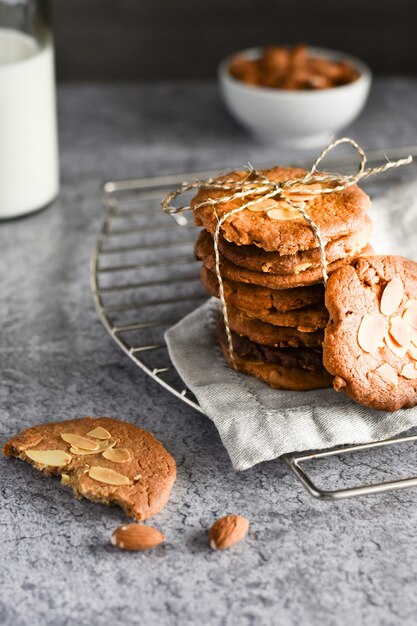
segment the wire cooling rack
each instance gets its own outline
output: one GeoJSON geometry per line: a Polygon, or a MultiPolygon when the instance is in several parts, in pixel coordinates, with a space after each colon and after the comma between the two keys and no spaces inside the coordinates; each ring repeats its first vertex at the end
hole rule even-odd
{"type": "MultiPolygon", "coordinates": [[[[163,333],[208,297],[199,280],[199,264],[195,262],[193,252],[197,231],[192,222],[182,215],[167,216],[160,209],[160,201],[165,193],[185,180],[196,178],[206,178],[216,172],[205,171],[178,175],[105,182],[102,188],[102,198],[108,212],[97,239],[91,262],[91,283],[95,305],[102,323],[118,345],[143,371],[168,391],[198,411],[203,412],[196,398],[184,384],[169,358],[163,333]]],[[[392,438],[381,442],[335,448],[315,453],[286,455],[285,461],[309,493],[316,498],[333,501],[358,496],[417,486],[417,476],[330,490],[318,487],[302,467],[304,463],[333,456],[411,442],[417,439],[416,435],[392,438]]],[[[376,162],[387,157],[394,159],[405,154],[417,154],[417,147],[368,153],[369,159],[376,162]]],[[[349,163],[348,158],[341,157],[335,164],[349,163]]]]}

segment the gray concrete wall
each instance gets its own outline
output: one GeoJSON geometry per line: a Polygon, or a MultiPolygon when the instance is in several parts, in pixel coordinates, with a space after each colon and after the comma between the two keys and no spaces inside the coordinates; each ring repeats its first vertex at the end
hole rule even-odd
{"type": "Polygon", "coordinates": [[[344,50],[357,55],[369,63],[376,73],[417,74],[417,2],[413,0],[258,0],[56,0],[54,4],[55,26],[59,80],[128,80],[210,78],[214,77],[218,61],[228,53],[250,46],[269,43],[295,43],[300,41],[344,50]]]}

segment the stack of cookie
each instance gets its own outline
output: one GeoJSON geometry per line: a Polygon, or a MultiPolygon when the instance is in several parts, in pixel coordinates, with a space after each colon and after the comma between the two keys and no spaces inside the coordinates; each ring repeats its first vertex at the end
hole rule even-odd
{"type": "MultiPolygon", "coordinates": [[[[218,244],[220,255],[220,266],[233,341],[233,355],[236,367],[242,372],[255,376],[276,388],[302,390],[321,388],[331,385],[331,377],[323,366],[322,344],[328,316],[325,306],[320,253],[317,240],[310,226],[297,210],[282,199],[266,199],[232,216],[222,224],[218,244]]],[[[327,272],[330,273],[371,249],[368,244],[372,229],[372,223],[367,213],[370,203],[368,196],[355,185],[340,192],[320,195],[307,192],[320,186],[316,183],[309,187],[305,185],[292,189],[290,198],[305,209],[318,227],[326,246],[327,272]]],[[[199,190],[192,202],[196,224],[203,227],[195,248],[196,257],[203,262],[200,278],[211,295],[218,297],[219,287],[216,272],[213,236],[219,218],[242,204],[243,200],[203,204],[209,199],[214,201],[224,196],[224,191],[204,188],[199,190]]],[[[298,168],[277,167],[261,172],[269,179],[277,182],[303,178],[307,171],[298,168]]],[[[222,315],[218,324],[218,340],[228,363],[232,364],[222,315]]],[[[231,177],[237,181],[247,176],[247,172],[235,172],[231,177]]]]}

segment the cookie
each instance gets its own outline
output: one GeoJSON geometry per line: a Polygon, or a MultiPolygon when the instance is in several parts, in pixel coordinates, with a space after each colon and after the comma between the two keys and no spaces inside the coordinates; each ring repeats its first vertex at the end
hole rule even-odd
{"type": "Polygon", "coordinates": [[[242,308],[241,310],[246,314],[248,318],[255,319],[277,326],[296,328],[302,332],[313,332],[319,329],[324,329],[328,321],[328,312],[324,305],[318,305],[292,311],[284,312],[272,310],[266,311],[252,311],[242,308]]]}
{"type": "MultiPolygon", "coordinates": [[[[284,312],[321,304],[324,303],[324,287],[321,283],[307,287],[297,287],[290,289],[286,289],[278,290],[260,286],[241,283],[223,278],[223,286],[227,302],[236,307],[253,311],[259,310],[265,312],[272,310],[284,312]]],[[[218,283],[216,274],[208,269],[203,265],[200,273],[201,281],[209,293],[213,296],[218,297],[218,283]]]]}
{"type": "MultiPolygon", "coordinates": [[[[307,286],[321,282],[322,278],[321,268],[307,270],[298,274],[277,275],[254,271],[234,265],[221,254],[220,261],[222,276],[233,281],[259,285],[273,289],[289,289],[294,287],[307,286]]],[[[202,260],[206,268],[215,273],[215,257],[212,237],[207,233],[203,231],[198,239],[195,248],[195,252],[196,258],[202,260]]],[[[350,262],[355,257],[348,257],[334,262],[327,266],[328,275],[343,265],[350,262]]],[[[359,254],[367,254],[371,253],[372,249],[369,245],[359,254]]]]}
{"type": "MultiPolygon", "coordinates": [[[[322,368],[318,370],[310,370],[299,367],[290,367],[278,364],[266,362],[250,356],[240,356],[234,353],[235,366],[241,372],[255,377],[276,389],[300,391],[310,390],[323,388],[331,386],[331,376],[322,368]]],[[[230,367],[234,367],[229,351],[227,342],[220,339],[219,344],[222,350],[225,360],[230,367]]]]}
{"type": "Polygon", "coordinates": [[[330,278],[327,286],[325,300],[331,319],[326,329],[323,350],[323,358],[326,369],[335,376],[334,383],[335,390],[342,390],[359,403],[379,410],[392,411],[402,408],[409,408],[417,405],[417,263],[398,256],[371,256],[359,258],[352,266],[346,266],[336,271],[330,278]]]}
{"type": "MultiPolygon", "coordinates": [[[[245,209],[226,220],[221,228],[221,234],[225,240],[240,245],[254,245],[270,252],[277,252],[282,255],[290,255],[319,246],[310,226],[297,211],[282,208],[282,200],[278,203],[273,200],[269,200],[253,208],[258,210],[245,209]]],[[[365,226],[367,213],[370,203],[369,197],[354,184],[343,191],[313,196],[296,196],[295,187],[290,198],[296,201],[308,199],[305,209],[317,225],[325,241],[347,236],[353,232],[357,232],[365,226]]],[[[213,235],[220,217],[245,203],[242,199],[199,206],[203,202],[219,199],[231,192],[206,188],[201,188],[191,202],[194,209],[195,224],[203,227],[213,235]]],[[[308,171],[303,169],[278,166],[261,172],[265,176],[272,181],[280,182],[304,177],[308,171]]],[[[239,181],[247,177],[247,172],[240,171],[219,177],[218,182],[226,180],[239,181]]]]}
{"type": "Polygon", "coordinates": [[[247,337],[256,343],[263,345],[274,347],[295,347],[304,346],[314,348],[321,348],[323,339],[323,330],[320,329],[313,332],[300,331],[295,328],[275,326],[250,317],[242,310],[229,306],[228,311],[229,326],[233,331],[242,336],[247,337]]]}
{"type": "Polygon", "coordinates": [[[158,513],[166,504],[176,477],[176,464],[172,457],[158,440],[150,433],[129,423],[107,417],[98,418],[86,417],[55,423],[46,423],[28,429],[9,440],[3,447],[4,456],[20,458],[30,463],[36,468],[50,475],[61,475],[62,483],[71,487],[77,497],[82,496],[90,500],[109,505],[118,504],[127,515],[138,521],[144,520],[158,513]]]}
{"type": "MultiPolygon", "coordinates": [[[[235,355],[253,360],[260,361],[281,366],[292,369],[305,369],[311,371],[319,371],[323,370],[322,350],[318,348],[308,348],[304,347],[294,348],[281,348],[265,346],[254,342],[247,338],[239,335],[232,331],[233,350],[235,355]]],[[[223,317],[219,316],[217,324],[217,336],[219,340],[226,344],[227,340],[223,317]]]]}
{"type": "MultiPolygon", "coordinates": [[[[240,246],[226,241],[223,237],[219,237],[219,249],[225,258],[235,265],[259,272],[264,272],[274,274],[297,274],[306,270],[320,268],[320,249],[316,248],[290,255],[281,255],[275,252],[266,252],[254,245],[240,246]]],[[[326,257],[328,264],[345,257],[358,254],[367,244],[372,234],[372,222],[368,216],[364,226],[361,230],[328,242],[326,246],[326,257]]]]}

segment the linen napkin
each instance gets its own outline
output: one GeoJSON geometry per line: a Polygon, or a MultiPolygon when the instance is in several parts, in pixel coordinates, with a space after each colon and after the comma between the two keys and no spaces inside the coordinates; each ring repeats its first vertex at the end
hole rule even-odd
{"type": "MultiPolygon", "coordinates": [[[[376,411],[360,405],[331,389],[298,392],[275,390],[254,378],[228,368],[216,343],[215,328],[220,302],[212,298],[168,330],[165,335],[171,360],[185,383],[196,396],[204,412],[214,423],[236,471],[247,469],[261,462],[274,459],[284,454],[298,451],[323,449],[345,444],[363,443],[385,439],[417,425],[417,407],[392,413],[376,411]]],[[[371,212],[375,227],[372,243],[377,253],[400,254],[415,259],[417,254],[417,179],[410,182],[395,185],[389,192],[375,201],[371,212]]]]}

